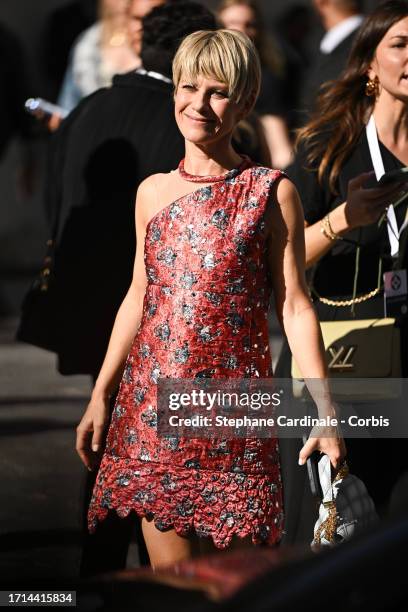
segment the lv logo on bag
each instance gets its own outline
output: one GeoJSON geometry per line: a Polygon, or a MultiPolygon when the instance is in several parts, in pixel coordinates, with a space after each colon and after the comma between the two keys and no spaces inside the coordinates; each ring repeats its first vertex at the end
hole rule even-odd
{"type": "Polygon", "coordinates": [[[343,346],[338,347],[332,346],[327,349],[331,359],[328,364],[329,370],[334,372],[353,371],[355,367],[355,364],[351,362],[351,360],[357,348],[356,345],[343,346]]]}

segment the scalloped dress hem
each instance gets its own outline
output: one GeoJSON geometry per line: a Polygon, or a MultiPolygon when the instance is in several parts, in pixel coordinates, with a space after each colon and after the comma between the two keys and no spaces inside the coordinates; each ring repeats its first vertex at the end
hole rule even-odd
{"type": "Polygon", "coordinates": [[[194,469],[155,463],[154,467],[139,460],[105,456],[100,467],[103,485],[100,497],[97,489],[91,500],[88,515],[88,529],[91,534],[95,532],[99,523],[105,519],[110,511],[115,511],[120,518],[125,518],[133,511],[141,518],[154,521],[156,528],[162,532],[174,529],[179,536],[186,537],[193,535],[204,538],[211,538],[216,548],[227,549],[235,535],[242,539],[251,535],[253,544],[277,545],[283,536],[283,514],[280,507],[280,486],[278,469],[260,474],[194,469]]]}

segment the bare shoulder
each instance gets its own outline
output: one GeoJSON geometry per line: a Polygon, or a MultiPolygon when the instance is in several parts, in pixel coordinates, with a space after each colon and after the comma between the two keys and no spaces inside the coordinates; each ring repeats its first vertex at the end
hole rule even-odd
{"type": "Polygon", "coordinates": [[[283,205],[288,204],[292,201],[296,201],[300,199],[296,188],[292,181],[284,175],[280,179],[276,184],[276,199],[278,204],[282,206],[283,205]]]}
{"type": "Polygon", "coordinates": [[[303,210],[300,198],[297,190],[292,181],[283,175],[278,182],[274,185],[270,195],[271,199],[271,205],[269,208],[269,227],[271,234],[279,233],[288,231],[290,232],[300,225],[304,227],[303,214],[303,210]]]}
{"type": "Polygon", "coordinates": [[[158,192],[164,177],[168,175],[161,173],[156,174],[153,174],[145,178],[138,186],[136,200],[136,210],[138,217],[146,223],[148,219],[149,211],[156,206],[156,203],[158,199],[158,192]]]}
{"type": "Polygon", "coordinates": [[[143,180],[139,185],[137,192],[137,196],[138,200],[143,200],[145,196],[150,197],[157,188],[157,182],[161,179],[157,178],[163,176],[160,174],[152,174],[143,180]]]}
{"type": "Polygon", "coordinates": [[[173,171],[166,173],[160,173],[152,174],[142,181],[139,185],[137,196],[142,198],[143,200],[146,195],[151,200],[152,195],[156,195],[164,189],[165,190],[172,180],[175,171],[173,171]]]}
{"type": "Polygon", "coordinates": [[[283,175],[277,183],[271,194],[275,204],[272,208],[273,209],[284,217],[302,214],[303,217],[303,211],[299,194],[295,186],[291,180],[283,175]]]}

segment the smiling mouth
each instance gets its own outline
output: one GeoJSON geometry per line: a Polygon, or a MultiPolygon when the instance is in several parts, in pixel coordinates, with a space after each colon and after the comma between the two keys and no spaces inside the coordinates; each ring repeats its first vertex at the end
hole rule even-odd
{"type": "Polygon", "coordinates": [[[209,119],[201,118],[197,118],[190,116],[186,114],[185,116],[189,119],[195,122],[200,123],[213,123],[214,121],[209,119]]]}

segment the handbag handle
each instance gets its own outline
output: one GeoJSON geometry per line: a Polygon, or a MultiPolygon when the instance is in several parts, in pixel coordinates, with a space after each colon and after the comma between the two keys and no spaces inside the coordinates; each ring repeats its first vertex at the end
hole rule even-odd
{"type": "MultiPolygon", "coordinates": [[[[334,499],[326,502],[322,501],[323,505],[328,511],[328,516],[319,526],[314,535],[314,544],[321,544],[321,539],[324,532],[325,540],[334,544],[338,521],[336,503],[336,499],[334,499]]],[[[346,460],[344,460],[331,483],[332,488],[339,480],[343,480],[349,473],[349,468],[346,460]]]]}

